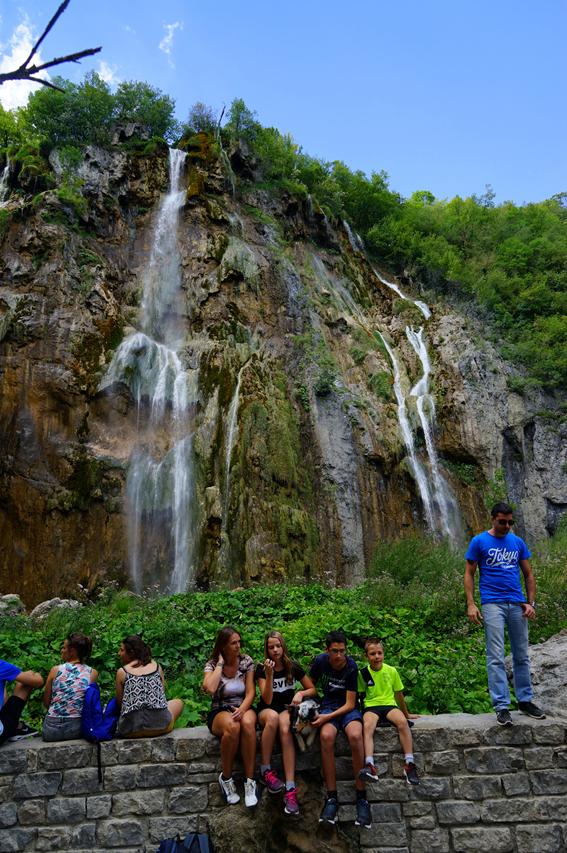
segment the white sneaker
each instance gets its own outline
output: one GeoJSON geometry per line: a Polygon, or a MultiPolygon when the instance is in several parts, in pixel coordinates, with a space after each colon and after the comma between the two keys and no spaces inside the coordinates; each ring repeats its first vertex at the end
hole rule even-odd
{"type": "Polygon", "coordinates": [[[246,807],[253,807],[257,805],[258,801],[257,794],[257,790],[256,783],[254,779],[246,779],[244,787],[245,791],[245,803],[246,807]]]}
{"type": "Polygon", "coordinates": [[[221,773],[219,776],[218,781],[223,798],[227,804],[237,804],[240,800],[240,796],[237,794],[234,781],[231,776],[229,780],[224,780],[221,773]]]}

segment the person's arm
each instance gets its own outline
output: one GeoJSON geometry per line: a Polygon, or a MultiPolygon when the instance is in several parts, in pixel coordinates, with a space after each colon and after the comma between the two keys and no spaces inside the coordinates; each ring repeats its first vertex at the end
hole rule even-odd
{"type": "Polygon", "coordinates": [[[406,719],[419,719],[420,715],[416,714],[411,714],[408,710],[403,691],[395,691],[394,695],[399,708],[403,712],[406,719]]]}
{"type": "Polygon", "coordinates": [[[273,686],[274,662],[270,659],[266,659],[263,664],[263,668],[265,676],[264,678],[258,677],[258,684],[261,697],[264,703],[269,706],[272,702],[273,698],[273,686]]]}
{"type": "Polygon", "coordinates": [[[117,703],[121,709],[123,695],[124,684],[125,678],[125,673],[123,668],[119,668],[116,673],[115,687],[117,703]]]}
{"type": "Polygon", "coordinates": [[[476,624],[480,624],[482,620],[482,615],[474,600],[474,578],[477,566],[477,562],[472,560],[467,559],[466,562],[464,577],[464,587],[466,596],[467,608],[467,615],[470,621],[476,624]]]}
{"type": "Polygon", "coordinates": [[[224,662],[222,656],[220,655],[213,671],[205,671],[202,685],[202,689],[208,694],[212,696],[215,694],[220,684],[224,662]]]}
{"type": "Polygon", "coordinates": [[[42,675],[36,672],[30,671],[24,671],[26,672],[20,672],[13,680],[27,686],[34,688],[34,689],[43,687],[44,679],[42,675]]]}
{"type": "Polygon", "coordinates": [[[91,670],[89,683],[93,683],[97,681],[98,677],[98,673],[96,669],[92,668],[91,670]]]}
{"type": "Polygon", "coordinates": [[[310,677],[306,674],[299,680],[304,690],[297,691],[292,700],[292,704],[298,704],[305,699],[316,696],[317,691],[310,677]]]}
{"type": "Polygon", "coordinates": [[[527,618],[532,619],[536,617],[536,612],[534,607],[536,596],[536,582],[531,565],[528,559],[522,559],[519,562],[524,579],[525,587],[526,587],[527,603],[522,603],[523,615],[527,618]]]}
{"type": "Polygon", "coordinates": [[[52,695],[52,684],[54,679],[57,672],[58,667],[54,665],[51,669],[48,675],[45,685],[43,697],[43,703],[44,707],[48,709],[51,703],[52,695]]]}
{"type": "Polygon", "coordinates": [[[255,692],[254,670],[250,669],[246,674],[246,679],[245,683],[246,689],[245,696],[242,702],[232,713],[232,719],[236,721],[241,720],[243,716],[251,707],[254,701],[256,690],[255,692]]]}
{"type": "Polygon", "coordinates": [[[321,727],[332,719],[347,713],[355,709],[357,693],[356,690],[346,690],[346,700],[344,705],[333,711],[320,715],[313,721],[312,725],[317,728],[321,727]]]}

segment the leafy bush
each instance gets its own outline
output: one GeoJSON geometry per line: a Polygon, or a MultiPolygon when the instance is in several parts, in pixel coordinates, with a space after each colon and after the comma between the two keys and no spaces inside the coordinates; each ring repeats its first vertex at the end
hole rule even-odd
{"type": "MultiPolygon", "coordinates": [[[[75,610],[56,610],[41,624],[20,616],[0,618],[0,655],[24,667],[46,673],[58,660],[62,640],[70,630],[83,630],[94,638],[92,665],[99,669],[102,694],[108,696],[113,692],[118,646],[125,635],[141,632],[166,671],[169,696],[181,696],[186,704],[179,725],[195,725],[204,721],[210,700],[201,692],[203,666],[211,651],[216,632],[223,624],[232,624],[241,631],[244,649],[257,660],[262,660],[264,632],[274,628],[282,630],[295,657],[306,665],[323,647],[324,636],[328,629],[341,627],[346,631],[352,655],[362,663],[361,638],[377,633],[385,643],[387,661],[399,666],[411,710],[425,713],[490,711],[485,672],[483,632],[466,621],[462,586],[463,558],[447,546],[427,539],[412,538],[378,546],[366,584],[347,589],[329,589],[318,584],[261,586],[250,589],[186,594],[150,600],[127,593],[104,592],[103,601],[75,610]]],[[[534,566],[538,583],[538,617],[531,627],[532,641],[543,640],[567,625],[567,525],[561,525],[555,537],[535,551],[534,566]]],[[[42,714],[39,695],[33,695],[28,715],[38,723],[42,714]]]]}

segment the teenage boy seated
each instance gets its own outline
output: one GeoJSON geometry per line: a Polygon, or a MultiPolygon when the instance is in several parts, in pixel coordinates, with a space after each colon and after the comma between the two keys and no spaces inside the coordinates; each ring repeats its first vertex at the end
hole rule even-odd
{"type": "Polygon", "coordinates": [[[30,671],[22,672],[17,666],[0,659],[0,745],[9,739],[17,739],[37,733],[25,724],[20,724],[20,717],[32,690],[43,686],[44,680],[40,674],[30,671]],[[16,682],[12,695],[8,698],[6,682],[16,682]]]}
{"type": "Polygon", "coordinates": [[[364,729],[365,767],[359,772],[362,779],[378,782],[378,776],[374,761],[374,735],[378,722],[389,722],[397,727],[400,741],[404,754],[404,776],[410,785],[419,785],[419,779],[414,761],[412,736],[407,720],[417,719],[420,715],[410,714],[406,706],[401,679],[395,667],[384,664],[384,649],[382,643],[375,638],[370,638],[365,641],[365,652],[369,665],[358,672],[358,690],[363,698],[364,706],[363,725],[364,729]]]}
{"type": "Polygon", "coordinates": [[[318,822],[335,825],[338,813],[338,804],[334,748],[337,732],[344,731],[351,749],[357,799],[355,824],[369,829],[371,825],[371,816],[364,783],[359,775],[364,763],[362,716],[357,707],[357,683],[358,669],[354,659],[346,654],[346,639],[343,631],[331,631],[326,638],[326,652],[315,657],[309,675],[322,694],[322,701],[318,716],[312,724],[320,730],[320,742],[322,770],[328,795],[318,822]]]}

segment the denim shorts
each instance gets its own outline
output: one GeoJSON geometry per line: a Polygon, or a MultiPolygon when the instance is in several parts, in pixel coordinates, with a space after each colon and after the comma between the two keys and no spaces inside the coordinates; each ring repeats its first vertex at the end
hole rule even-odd
{"type": "Polygon", "coordinates": [[[81,717],[57,716],[46,715],[43,722],[42,735],[44,741],[52,742],[79,739],[82,737],[81,726],[81,717]]]}
{"type": "MultiPolygon", "coordinates": [[[[328,722],[333,725],[334,725],[338,732],[344,731],[347,726],[353,721],[360,721],[362,724],[362,715],[359,709],[354,709],[351,711],[347,712],[341,716],[335,717],[328,722]]],[[[337,709],[330,707],[321,707],[319,711],[320,716],[332,712],[337,709]]]]}

